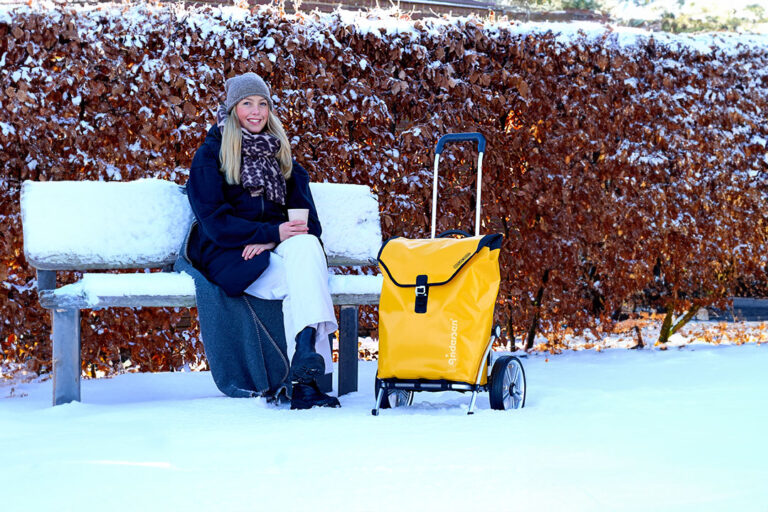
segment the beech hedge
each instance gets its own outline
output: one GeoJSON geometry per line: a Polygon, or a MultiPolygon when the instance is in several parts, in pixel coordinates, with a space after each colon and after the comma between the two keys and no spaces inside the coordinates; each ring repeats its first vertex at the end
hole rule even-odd
{"type": "MultiPolygon", "coordinates": [[[[287,128],[296,158],[310,171],[313,180],[367,184],[378,194],[385,236],[429,237],[434,145],[441,134],[477,130],[489,140],[483,168],[482,232],[503,232],[502,283],[496,315],[508,338],[533,340],[534,332],[556,333],[608,325],[615,312],[637,302],[676,314],[723,302],[741,282],[765,279],[768,79],[768,42],[757,37],[636,35],[600,26],[577,33],[570,25],[528,25],[499,20],[442,17],[415,21],[396,11],[289,15],[271,6],[256,9],[104,4],[97,6],[22,7],[0,14],[0,219],[2,351],[4,359],[44,373],[50,365],[50,316],[37,304],[35,274],[24,259],[18,193],[23,180],[129,180],[153,176],[184,184],[191,159],[212,120],[227,77],[250,70],[259,73],[272,85],[277,113],[287,128]]],[[[201,367],[205,361],[193,310],[115,310],[85,312],[82,322],[84,372],[114,372],[128,365],[145,371],[201,367]]],[[[471,144],[450,146],[442,156],[438,230],[457,228],[474,231],[475,150],[471,144]]],[[[376,333],[376,309],[362,312],[363,327],[376,333]]],[[[75,281],[76,273],[61,273],[58,284],[75,281]]]]}

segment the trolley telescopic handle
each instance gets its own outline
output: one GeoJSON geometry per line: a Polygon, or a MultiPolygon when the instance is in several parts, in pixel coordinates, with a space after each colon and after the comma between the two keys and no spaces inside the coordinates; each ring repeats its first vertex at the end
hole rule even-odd
{"type": "Polygon", "coordinates": [[[481,211],[482,161],[486,146],[486,139],[482,134],[475,132],[465,133],[448,134],[441,137],[438,141],[435,153],[435,158],[433,180],[432,215],[431,238],[434,239],[436,231],[436,215],[437,201],[438,179],[438,168],[440,156],[446,143],[449,142],[474,141],[478,143],[478,169],[476,201],[475,236],[479,236],[481,211]]]}

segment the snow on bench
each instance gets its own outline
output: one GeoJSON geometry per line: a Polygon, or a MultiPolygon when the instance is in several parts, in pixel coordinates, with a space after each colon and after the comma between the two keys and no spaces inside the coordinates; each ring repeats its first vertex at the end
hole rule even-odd
{"type": "MultiPolygon", "coordinates": [[[[40,270],[73,270],[131,268],[157,268],[173,264],[193,217],[184,188],[171,182],[154,179],[143,179],[130,182],[27,182],[22,185],[21,200],[25,256],[31,265],[40,270]]],[[[322,239],[331,265],[366,265],[375,262],[381,242],[377,200],[366,185],[311,183],[311,188],[323,229],[322,239]]]]}
{"type": "MultiPolygon", "coordinates": [[[[53,351],[54,405],[80,399],[79,379],[80,375],[80,310],[116,307],[195,307],[194,282],[189,274],[169,272],[194,217],[182,186],[162,180],[142,179],[130,182],[24,182],[21,193],[21,206],[25,258],[38,272],[38,291],[41,305],[53,311],[53,351]],[[145,269],[133,274],[87,273],[76,283],[55,288],[57,270],[84,270],[145,269]],[[151,273],[146,269],[162,269],[167,271],[151,273]]],[[[311,188],[323,229],[322,239],[330,265],[374,265],[381,243],[381,235],[377,199],[365,185],[311,183],[311,188]]],[[[357,318],[359,305],[378,304],[382,281],[381,276],[332,274],[328,278],[334,304],[341,305],[339,352],[339,394],[357,390],[357,318]]]]}
{"type": "MultiPolygon", "coordinates": [[[[99,274],[85,273],[78,282],[52,290],[41,291],[40,302],[45,308],[76,309],[100,309],[114,307],[195,307],[195,288],[193,278],[184,272],[157,272],[153,273],[119,274],[99,274]]],[[[383,281],[382,276],[329,274],[329,288],[335,305],[366,304],[377,304],[383,281]]]]}

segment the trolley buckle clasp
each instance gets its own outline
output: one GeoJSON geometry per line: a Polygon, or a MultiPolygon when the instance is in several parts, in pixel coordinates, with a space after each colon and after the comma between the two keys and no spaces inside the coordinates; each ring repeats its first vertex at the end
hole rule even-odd
{"type": "Polygon", "coordinates": [[[414,312],[418,314],[422,314],[427,312],[428,292],[428,276],[424,274],[417,276],[415,286],[415,307],[414,312]]]}

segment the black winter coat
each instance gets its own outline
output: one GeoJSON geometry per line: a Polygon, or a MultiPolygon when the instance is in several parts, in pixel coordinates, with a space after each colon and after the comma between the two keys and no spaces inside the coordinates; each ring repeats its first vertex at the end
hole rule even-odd
{"type": "Polygon", "coordinates": [[[230,296],[238,296],[265,271],[269,263],[269,251],[265,251],[249,260],[243,259],[242,254],[245,245],[256,243],[280,242],[278,225],[287,221],[287,208],[309,208],[308,230],[310,234],[320,237],[321,228],[316,209],[309,187],[309,175],[303,167],[294,160],[291,177],[287,182],[286,206],[277,204],[261,196],[253,197],[242,185],[229,185],[220,169],[219,154],[221,143],[221,131],[215,124],[209,131],[203,143],[194,156],[187,185],[188,198],[198,224],[191,233],[188,246],[188,254],[193,264],[212,282],[218,285],[230,296]]]}

